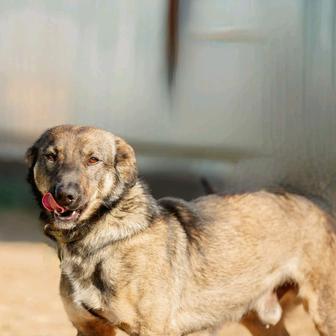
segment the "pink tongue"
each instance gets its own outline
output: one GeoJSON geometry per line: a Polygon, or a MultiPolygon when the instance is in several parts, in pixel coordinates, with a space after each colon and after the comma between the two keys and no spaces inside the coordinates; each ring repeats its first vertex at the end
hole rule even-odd
{"type": "Polygon", "coordinates": [[[50,192],[47,192],[47,193],[43,195],[42,202],[44,208],[51,212],[56,210],[58,213],[62,213],[65,212],[65,209],[57,203],[50,192]]]}

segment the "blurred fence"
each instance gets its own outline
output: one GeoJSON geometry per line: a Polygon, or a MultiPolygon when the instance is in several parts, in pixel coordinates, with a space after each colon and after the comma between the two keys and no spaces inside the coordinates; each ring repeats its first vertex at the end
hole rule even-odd
{"type": "Polygon", "coordinates": [[[216,159],[232,163],[253,158],[252,169],[254,174],[276,176],[301,174],[303,169],[316,176],[326,175],[325,183],[332,183],[336,152],[332,149],[335,143],[336,107],[335,83],[336,3],[332,0],[268,0],[179,0],[108,0],[104,1],[2,0],[0,6],[0,156],[20,157],[28,143],[45,128],[62,123],[77,123],[101,126],[127,138],[144,154],[216,159]]]}
{"type": "Polygon", "coordinates": [[[138,137],[146,138],[157,121],[165,115],[165,93],[162,75],[165,70],[165,63],[163,55],[165,43],[164,38],[166,26],[164,18],[166,5],[164,0],[126,1],[10,1],[0,2],[0,82],[1,134],[22,137],[35,135],[50,126],[62,123],[76,123],[95,124],[106,128],[115,129],[122,133],[133,134],[138,137]]]}

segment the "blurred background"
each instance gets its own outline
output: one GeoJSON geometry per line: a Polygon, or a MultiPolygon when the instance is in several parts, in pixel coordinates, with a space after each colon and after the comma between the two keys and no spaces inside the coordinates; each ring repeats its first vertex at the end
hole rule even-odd
{"type": "MultiPolygon", "coordinates": [[[[58,264],[53,251],[45,246],[32,196],[25,181],[26,169],[23,159],[25,150],[45,128],[66,123],[93,125],[106,129],[125,138],[136,150],[140,172],[156,197],[171,195],[189,199],[205,194],[201,179],[206,179],[215,190],[225,192],[285,184],[323,200],[323,204],[332,210],[335,202],[336,178],[334,169],[336,161],[335,139],[336,115],[336,2],[332,0],[141,0],[72,0],[0,0],[0,283],[0,335],[27,336],[75,335],[65,316],[58,297],[58,264]]],[[[300,320],[293,317],[292,335],[315,335],[308,321],[300,311],[300,320]]],[[[244,331],[233,328],[222,335],[243,335],[244,331]]]]}

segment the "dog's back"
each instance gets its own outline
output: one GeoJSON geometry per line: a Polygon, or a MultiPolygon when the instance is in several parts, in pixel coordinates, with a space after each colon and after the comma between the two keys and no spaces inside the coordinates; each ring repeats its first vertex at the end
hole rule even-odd
{"type": "Polygon", "coordinates": [[[161,201],[161,205],[178,220],[188,239],[190,256],[194,259],[196,278],[209,278],[212,283],[216,283],[217,292],[215,297],[222,297],[230,293],[227,301],[209,300],[209,294],[203,288],[199,288],[199,303],[204,307],[210,304],[212,308],[218,303],[217,310],[223,310],[225,306],[230,308],[227,314],[239,315],[246,313],[232,306],[232,301],[239,302],[244,306],[253,306],[263,292],[271,291],[287,281],[298,281],[313,273],[320,274],[316,277],[324,276],[331,265],[323,264],[323,260],[329,262],[324,256],[330,240],[334,241],[334,236],[330,227],[330,217],[312,202],[304,197],[287,193],[275,194],[264,191],[230,196],[211,195],[199,198],[189,203],[171,199],[161,201]],[[203,298],[201,293],[207,293],[203,298]]]}

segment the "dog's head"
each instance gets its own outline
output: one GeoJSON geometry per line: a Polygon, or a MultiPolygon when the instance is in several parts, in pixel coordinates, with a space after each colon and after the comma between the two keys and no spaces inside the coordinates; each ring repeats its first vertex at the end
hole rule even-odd
{"type": "Polygon", "coordinates": [[[43,133],[37,141],[27,150],[26,158],[29,168],[28,180],[32,185],[36,197],[43,210],[53,222],[56,227],[63,228],[73,228],[79,223],[90,218],[102,207],[109,208],[122,196],[124,192],[134,185],[137,179],[137,172],[134,151],[124,140],[106,131],[96,128],[65,125],[52,128],[43,133]]]}

